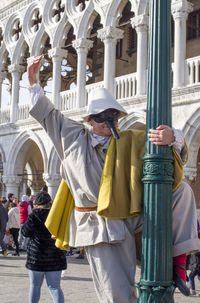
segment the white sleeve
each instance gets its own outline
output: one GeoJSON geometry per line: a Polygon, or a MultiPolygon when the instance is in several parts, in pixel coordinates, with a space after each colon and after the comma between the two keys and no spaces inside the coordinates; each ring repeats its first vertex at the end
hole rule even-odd
{"type": "Polygon", "coordinates": [[[31,101],[31,107],[30,109],[34,106],[41,97],[43,97],[44,93],[43,89],[42,88],[39,84],[40,83],[37,83],[32,86],[29,86],[29,90],[31,98],[30,103],[31,101]]]}
{"type": "Polygon", "coordinates": [[[168,146],[173,146],[176,151],[176,152],[180,153],[183,148],[185,144],[184,141],[184,137],[182,131],[178,129],[173,128],[174,135],[175,139],[175,141],[168,146]]]}

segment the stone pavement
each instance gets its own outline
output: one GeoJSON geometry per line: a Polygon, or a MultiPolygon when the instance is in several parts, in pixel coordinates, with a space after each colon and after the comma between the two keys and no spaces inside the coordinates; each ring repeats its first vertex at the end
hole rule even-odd
{"type": "MultiPolygon", "coordinates": [[[[10,255],[6,257],[0,256],[0,303],[28,303],[29,281],[28,272],[25,266],[26,254],[24,253],[18,257],[14,257],[10,255]]],[[[68,267],[61,282],[61,286],[65,297],[65,302],[72,303],[98,303],[98,301],[95,293],[87,260],[76,260],[76,255],[72,257],[68,257],[68,267]]],[[[200,303],[200,297],[198,296],[185,297],[176,290],[175,297],[175,303],[200,303]]],[[[52,300],[45,282],[44,281],[42,288],[40,302],[43,303],[52,303],[52,300]]],[[[200,293],[200,283],[196,278],[196,288],[198,293],[200,293]]],[[[138,268],[136,280],[139,280],[140,272],[138,268]]]]}

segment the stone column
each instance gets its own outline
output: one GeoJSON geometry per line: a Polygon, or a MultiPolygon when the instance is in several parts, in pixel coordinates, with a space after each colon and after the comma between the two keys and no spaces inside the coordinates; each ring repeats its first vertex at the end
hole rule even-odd
{"type": "Polygon", "coordinates": [[[76,49],[78,58],[77,59],[77,99],[76,106],[77,108],[84,107],[86,104],[86,91],[85,87],[86,83],[86,75],[87,55],[88,51],[93,45],[93,41],[89,40],[85,38],[80,38],[74,41],[73,42],[73,47],[76,49]]]}
{"type": "Polygon", "coordinates": [[[68,51],[56,47],[48,51],[49,57],[53,58],[52,59],[53,65],[53,72],[52,79],[53,77],[52,92],[52,100],[55,106],[55,108],[60,109],[60,98],[61,80],[61,65],[62,59],[67,57],[68,51]]]}
{"type": "Polygon", "coordinates": [[[48,192],[52,199],[52,200],[54,199],[61,180],[61,178],[59,174],[49,175],[51,174],[45,174],[44,172],[43,176],[44,182],[45,180],[47,187],[48,185],[48,192]]]}
{"type": "Polygon", "coordinates": [[[16,197],[21,198],[19,197],[18,196],[19,190],[19,186],[21,181],[21,177],[19,176],[14,175],[10,176],[3,175],[2,177],[3,181],[3,182],[6,186],[6,194],[7,192],[6,197],[9,193],[13,193],[16,197]]]}
{"type": "Polygon", "coordinates": [[[16,122],[18,118],[18,114],[19,108],[18,109],[19,97],[19,86],[20,76],[23,71],[24,71],[24,67],[21,66],[16,64],[13,64],[9,66],[8,67],[9,72],[12,74],[12,87],[11,104],[10,122],[13,123],[15,123],[16,122]]]}
{"type": "Polygon", "coordinates": [[[123,37],[123,30],[109,26],[105,27],[105,28],[98,30],[98,36],[104,43],[105,48],[104,55],[104,87],[107,88],[112,95],[115,95],[114,89],[115,87],[115,81],[116,51],[116,43],[118,39],[122,39],[123,37]]]}
{"type": "Polygon", "coordinates": [[[172,4],[171,9],[173,17],[175,24],[174,29],[175,27],[174,40],[174,63],[173,84],[173,88],[183,87],[187,84],[186,77],[186,26],[186,22],[188,15],[188,13],[192,11],[192,9],[193,5],[186,0],[180,0],[178,1],[173,1],[172,4]]]}
{"type": "Polygon", "coordinates": [[[140,15],[131,19],[131,22],[133,29],[134,27],[137,33],[137,95],[142,95],[146,94],[147,90],[147,44],[148,38],[147,40],[148,34],[148,25],[149,19],[147,15],[140,15]]]}
{"type": "Polygon", "coordinates": [[[32,181],[30,186],[31,192],[32,195],[36,195],[38,192],[42,190],[42,188],[45,184],[45,183],[44,181],[40,181],[34,180],[36,181],[32,181]]]}
{"type": "Polygon", "coordinates": [[[2,102],[2,84],[5,78],[6,74],[6,72],[4,72],[0,71],[0,108],[1,110],[2,102]]]}

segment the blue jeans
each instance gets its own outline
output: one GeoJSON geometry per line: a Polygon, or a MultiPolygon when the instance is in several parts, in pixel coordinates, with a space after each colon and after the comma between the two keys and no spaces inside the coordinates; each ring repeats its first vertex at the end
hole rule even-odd
{"type": "Polygon", "coordinates": [[[40,292],[41,288],[44,278],[45,277],[48,288],[53,299],[53,303],[64,303],[64,296],[62,291],[60,287],[61,271],[53,271],[45,272],[35,271],[29,270],[30,285],[29,298],[29,303],[38,303],[40,298],[40,292]]]}
{"type": "Polygon", "coordinates": [[[195,290],[195,278],[197,275],[199,280],[199,274],[200,274],[198,270],[197,269],[193,271],[192,270],[189,276],[189,279],[192,291],[193,290],[195,290]]]}
{"type": "Polygon", "coordinates": [[[0,231],[0,245],[2,249],[2,251],[5,251],[6,250],[6,246],[4,241],[3,238],[4,240],[5,231],[0,231]]]}
{"type": "Polygon", "coordinates": [[[27,246],[29,238],[23,236],[21,232],[21,230],[24,224],[20,224],[19,239],[19,249],[21,249],[26,250],[27,248],[27,246]]]}

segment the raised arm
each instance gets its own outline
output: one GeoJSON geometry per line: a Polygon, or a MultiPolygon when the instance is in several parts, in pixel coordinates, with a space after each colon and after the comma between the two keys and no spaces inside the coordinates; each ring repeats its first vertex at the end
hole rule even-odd
{"type": "Polygon", "coordinates": [[[43,55],[35,57],[34,56],[33,60],[28,63],[27,70],[29,85],[29,86],[33,86],[36,82],[37,84],[37,77],[40,67],[41,62],[43,58],[43,55]]]}
{"type": "Polygon", "coordinates": [[[82,132],[83,126],[82,124],[67,118],[58,110],[54,106],[52,102],[45,96],[42,89],[39,84],[35,85],[37,82],[37,75],[39,71],[41,62],[43,56],[39,56],[34,58],[28,65],[27,70],[30,89],[31,95],[31,102],[32,106],[30,112],[30,113],[42,126],[49,136],[57,152],[59,157],[62,161],[64,157],[64,153],[74,142],[82,132]]]}

